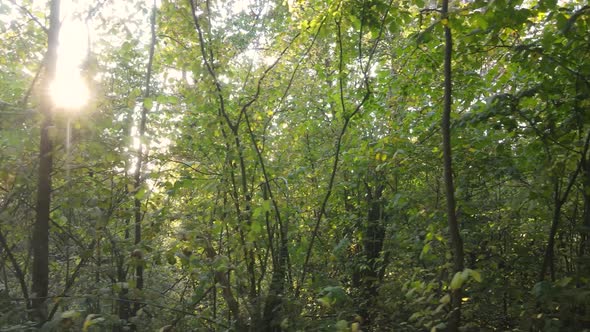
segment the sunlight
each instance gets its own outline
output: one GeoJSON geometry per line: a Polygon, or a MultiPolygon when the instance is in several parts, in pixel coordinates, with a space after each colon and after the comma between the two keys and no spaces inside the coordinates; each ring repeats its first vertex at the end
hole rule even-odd
{"type": "Polygon", "coordinates": [[[54,103],[57,108],[69,110],[78,109],[85,105],[89,98],[89,92],[86,84],[80,76],[79,73],[73,72],[59,72],[56,79],[50,85],[50,94],[54,103]]]}
{"type": "Polygon", "coordinates": [[[87,54],[88,40],[88,36],[86,26],[78,19],[72,18],[73,7],[71,1],[62,1],[62,11],[66,16],[63,20],[59,39],[57,71],[55,79],[50,85],[50,93],[56,108],[67,110],[75,110],[84,106],[89,99],[90,95],[87,85],[80,74],[82,64],[87,54]]]}

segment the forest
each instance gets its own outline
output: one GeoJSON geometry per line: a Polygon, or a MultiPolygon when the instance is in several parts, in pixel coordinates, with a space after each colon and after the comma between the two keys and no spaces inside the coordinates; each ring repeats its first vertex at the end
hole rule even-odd
{"type": "Polygon", "coordinates": [[[1,0],[0,5],[0,331],[246,331],[590,331],[590,6],[583,0],[1,0]]]}

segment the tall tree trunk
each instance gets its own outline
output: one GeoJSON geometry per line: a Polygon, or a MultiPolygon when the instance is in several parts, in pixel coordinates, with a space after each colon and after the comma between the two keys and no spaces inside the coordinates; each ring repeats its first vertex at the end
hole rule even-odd
{"type": "Polygon", "coordinates": [[[366,193],[365,195],[368,209],[367,214],[366,224],[363,228],[363,264],[367,264],[367,266],[359,269],[358,277],[361,294],[361,302],[359,308],[359,312],[364,320],[364,326],[369,327],[373,324],[374,312],[373,308],[375,299],[378,294],[378,287],[381,280],[381,272],[385,263],[383,260],[382,252],[385,235],[383,192],[385,188],[385,184],[381,183],[376,185],[374,189],[368,184],[366,184],[366,193]]]}
{"type": "MultiPolygon", "coordinates": [[[[587,252],[589,246],[590,238],[589,233],[590,235],[590,160],[588,157],[588,151],[590,148],[590,132],[588,132],[582,154],[580,163],[582,171],[582,191],[584,204],[583,219],[581,233],[581,240],[579,252],[579,255],[582,259],[587,252]]],[[[586,267],[590,269],[590,265],[586,267]]]]}
{"type": "Polygon", "coordinates": [[[542,265],[541,270],[539,274],[538,281],[544,281],[548,268],[550,271],[552,281],[555,281],[554,256],[555,237],[557,233],[559,222],[561,215],[561,210],[563,203],[559,196],[559,189],[558,180],[556,179],[554,191],[554,208],[551,226],[547,245],[545,251],[542,265]]]}
{"type": "MultiPolygon", "coordinates": [[[[274,252],[272,245],[272,237],[269,230],[269,249],[273,254],[273,271],[270,285],[264,308],[260,327],[259,329],[266,332],[275,331],[281,331],[280,323],[284,314],[282,306],[282,299],[285,288],[285,282],[287,274],[288,248],[287,238],[288,234],[287,226],[283,223],[287,220],[281,220],[274,197],[269,197],[270,192],[270,184],[267,180],[263,188],[263,196],[265,200],[271,199],[276,210],[276,217],[279,228],[279,249],[274,252]]],[[[266,218],[269,218],[270,213],[266,212],[266,218]]],[[[265,170],[265,178],[268,178],[265,170]]],[[[258,151],[260,157],[260,152],[258,151]]]]}
{"type": "Polygon", "coordinates": [[[580,227],[581,238],[578,255],[578,261],[576,281],[577,287],[582,286],[581,277],[590,275],[590,257],[589,253],[590,241],[590,161],[586,155],[586,150],[582,157],[583,171],[583,185],[582,190],[584,206],[583,214],[582,227],[580,227]]]}
{"type": "MultiPolygon", "coordinates": [[[[460,234],[458,221],[456,211],[456,205],[453,180],[450,120],[452,101],[452,69],[451,65],[452,55],[452,34],[448,22],[448,0],[443,0],[442,5],[442,22],[444,27],[445,39],[444,70],[444,104],[441,124],[441,128],[443,139],[443,153],[444,175],[446,193],[447,209],[447,214],[449,233],[453,254],[453,269],[456,274],[464,269],[464,257],[463,242],[460,234]]],[[[451,311],[448,323],[448,327],[449,331],[458,331],[460,325],[461,315],[461,305],[462,291],[459,287],[458,289],[451,290],[451,311]]]]}
{"type": "Polygon", "coordinates": [[[581,233],[580,256],[582,259],[587,252],[589,244],[590,224],[590,160],[583,155],[582,163],[583,167],[583,191],[582,189],[584,205],[583,220],[583,224],[581,233]]]}
{"type": "MultiPolygon", "coordinates": [[[[117,303],[117,307],[116,309],[120,322],[127,322],[130,316],[131,308],[128,296],[129,291],[127,286],[121,287],[118,293],[117,303]]],[[[113,255],[116,265],[117,277],[116,281],[122,286],[127,283],[127,270],[125,264],[125,257],[121,251],[118,248],[117,244],[111,239],[111,245],[113,249],[113,255]]],[[[131,236],[130,229],[131,217],[126,217],[124,221],[124,235],[125,243],[127,243],[131,236]]],[[[116,332],[124,331],[124,325],[114,324],[112,331],[116,332]]],[[[129,193],[128,187],[125,184],[124,189],[125,197],[128,197],[129,193]]],[[[130,175],[127,172],[127,163],[124,177],[126,178],[130,175]]],[[[131,132],[129,132],[129,136],[131,136],[131,132]]]]}
{"type": "Polygon", "coordinates": [[[43,323],[47,316],[45,299],[48,295],[49,275],[49,228],[51,193],[51,175],[53,163],[53,145],[50,131],[53,127],[53,104],[49,91],[49,86],[56,76],[58,42],[60,26],[59,18],[60,14],[60,0],[51,0],[50,5],[50,25],[48,31],[48,46],[45,58],[45,69],[40,108],[40,112],[43,117],[41,128],[37,194],[36,219],[33,230],[32,244],[33,250],[32,283],[32,306],[34,319],[39,323],[43,323]]]}
{"type": "MultiPolygon", "coordinates": [[[[156,42],[156,2],[154,1],[150,20],[151,38],[148,60],[144,92],[144,101],[142,109],[138,135],[139,133],[139,143],[136,168],[134,175],[135,187],[136,191],[140,191],[143,184],[142,173],[142,169],[144,162],[144,144],[147,118],[147,114],[150,110],[145,100],[151,96],[151,81],[153,60],[156,42]]],[[[136,195],[134,201],[134,208],[135,230],[134,243],[137,248],[142,240],[141,230],[143,229],[141,224],[142,218],[141,199],[136,195]]],[[[143,273],[143,254],[135,255],[138,259],[135,272],[136,278],[136,286],[139,290],[143,289],[144,284],[143,273]]],[[[140,308],[140,303],[135,302],[133,306],[133,316],[137,313],[140,308]]]]}

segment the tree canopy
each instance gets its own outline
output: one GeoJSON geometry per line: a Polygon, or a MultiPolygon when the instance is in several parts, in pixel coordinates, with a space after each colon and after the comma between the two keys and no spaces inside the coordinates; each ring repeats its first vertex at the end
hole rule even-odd
{"type": "Polygon", "coordinates": [[[590,331],[590,5],[578,0],[451,0],[434,1],[412,0],[194,0],[122,1],[11,0],[0,2],[0,331],[590,331]],[[77,20],[85,43],[80,62],[58,99],[56,82],[74,49],[65,47],[65,33],[78,29],[66,21],[77,20]],[[91,97],[81,105],[86,87],[91,97]]]}

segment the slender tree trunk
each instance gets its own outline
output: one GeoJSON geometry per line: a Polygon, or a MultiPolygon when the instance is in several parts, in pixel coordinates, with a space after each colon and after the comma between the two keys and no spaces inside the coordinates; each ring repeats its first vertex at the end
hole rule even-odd
{"type": "MultiPolygon", "coordinates": [[[[451,65],[452,55],[452,34],[448,22],[448,0],[443,0],[442,7],[442,22],[444,27],[445,39],[444,78],[444,102],[441,126],[443,141],[443,153],[444,175],[446,193],[448,226],[453,254],[453,270],[455,273],[464,270],[464,257],[463,242],[460,234],[458,221],[456,211],[456,205],[453,180],[450,120],[452,101],[452,69],[451,65]]],[[[448,323],[448,327],[449,331],[459,331],[461,316],[461,306],[462,290],[459,288],[451,291],[451,311],[448,323]]]]}
{"type": "Polygon", "coordinates": [[[569,179],[566,187],[562,194],[560,194],[560,190],[559,179],[555,179],[554,194],[554,210],[547,247],[546,248],[542,265],[539,275],[538,281],[543,281],[547,272],[550,268],[552,281],[555,281],[554,256],[555,237],[557,233],[559,221],[561,216],[561,209],[567,200],[579,173],[584,171],[585,157],[590,146],[590,131],[586,137],[586,138],[586,139],[583,151],[581,153],[581,157],[576,169],[569,179]]]}
{"type": "MultiPolygon", "coordinates": [[[[4,251],[14,270],[14,274],[16,277],[20,286],[23,297],[27,303],[26,304],[27,308],[31,307],[30,306],[29,299],[29,294],[27,285],[26,276],[19,264],[11,249],[8,244],[4,235],[0,232],[0,255],[4,251]]],[[[5,282],[7,282],[7,278],[4,278],[5,282]]],[[[9,289],[6,286],[5,289],[9,289]]]]}
{"type": "MultiPolygon", "coordinates": [[[[134,175],[135,188],[138,192],[143,184],[142,175],[142,169],[144,161],[144,144],[147,118],[147,114],[150,110],[144,101],[142,109],[139,130],[139,139],[140,141],[138,150],[137,163],[134,175]]],[[[151,39],[149,52],[145,85],[144,92],[144,100],[150,97],[151,93],[150,89],[151,85],[152,67],[156,41],[156,4],[154,0],[150,22],[151,34],[151,39]]],[[[142,227],[141,223],[142,219],[141,199],[136,196],[134,200],[134,216],[135,222],[134,243],[137,248],[142,241],[142,227]]],[[[136,287],[140,290],[144,288],[143,269],[143,255],[139,255],[135,273],[136,277],[136,287]]],[[[135,315],[140,308],[140,304],[136,302],[133,306],[133,315],[135,315]]]]}
{"type": "Polygon", "coordinates": [[[537,281],[544,281],[548,268],[551,273],[551,280],[554,281],[555,279],[554,262],[554,255],[555,237],[557,233],[560,217],[561,215],[562,201],[559,197],[559,187],[557,184],[557,178],[556,183],[554,190],[554,208],[552,222],[548,239],[548,242],[545,250],[544,257],[540,273],[537,281]]]}
{"type": "MultiPolygon", "coordinates": [[[[239,303],[233,293],[231,288],[231,284],[229,278],[229,274],[224,271],[215,271],[214,276],[216,283],[218,283],[221,288],[223,297],[227,304],[229,311],[229,320],[234,322],[233,326],[235,327],[236,331],[247,331],[248,329],[244,319],[240,313],[240,308],[239,303]]],[[[208,246],[204,248],[205,255],[210,259],[213,260],[218,256],[216,252],[212,246],[208,246]]]]}
{"type": "Polygon", "coordinates": [[[375,314],[374,310],[370,310],[375,306],[375,299],[378,294],[378,287],[381,280],[381,271],[385,263],[383,259],[382,251],[385,237],[384,211],[383,192],[385,188],[385,184],[381,183],[376,185],[374,189],[366,183],[366,190],[367,214],[366,225],[362,227],[364,232],[363,241],[363,263],[368,265],[363,268],[359,268],[359,285],[362,296],[359,311],[364,320],[363,326],[371,328],[375,314]]]}
{"type": "MultiPolygon", "coordinates": [[[[583,172],[583,185],[582,189],[584,206],[583,214],[582,227],[580,227],[581,238],[577,260],[576,279],[576,287],[583,287],[584,283],[582,281],[582,277],[590,275],[590,256],[588,250],[590,246],[590,161],[586,155],[586,150],[582,156],[583,172]]],[[[587,306],[582,304],[578,306],[575,311],[579,321],[587,314],[589,310],[587,306]]]]}
{"type": "MultiPolygon", "coordinates": [[[[580,163],[582,167],[582,191],[584,204],[583,219],[581,231],[581,241],[579,251],[580,262],[583,262],[584,256],[588,254],[588,247],[590,247],[590,160],[587,155],[590,143],[590,131],[587,135],[585,146],[582,155],[580,163]]],[[[586,269],[586,272],[590,272],[590,264],[586,263],[583,268],[586,269]]],[[[582,275],[584,275],[584,271],[579,271],[582,275]]]]}
{"type": "Polygon", "coordinates": [[[48,31],[48,47],[45,59],[45,71],[41,99],[40,112],[43,116],[41,127],[37,194],[36,219],[33,230],[32,244],[33,250],[32,285],[32,306],[34,318],[38,323],[43,323],[47,316],[45,299],[48,295],[49,275],[49,228],[51,193],[51,176],[53,161],[53,145],[50,131],[53,127],[53,105],[49,91],[49,85],[55,79],[57,63],[57,52],[60,24],[59,20],[60,12],[60,0],[51,0],[50,5],[50,25],[48,31]]]}
{"type": "MultiPolygon", "coordinates": [[[[117,312],[120,322],[127,322],[130,316],[131,309],[128,297],[128,287],[121,287],[118,293],[117,304],[117,312]]],[[[117,278],[118,285],[123,285],[127,283],[127,271],[125,267],[125,258],[115,243],[111,239],[111,244],[114,251],[114,260],[116,264],[117,278]]],[[[124,221],[124,237],[126,244],[130,237],[130,228],[131,218],[127,216],[124,221]]],[[[112,330],[114,332],[119,332],[124,330],[124,326],[115,323],[112,330]]],[[[125,184],[124,188],[125,198],[130,194],[128,188],[125,184]]],[[[125,178],[128,177],[127,171],[125,171],[125,178]]],[[[130,131],[128,135],[131,135],[130,131]]],[[[127,169],[127,164],[125,168],[127,169]]]]}
{"type": "MultiPolygon", "coordinates": [[[[127,281],[127,276],[126,271],[124,267],[124,258],[119,255],[116,259],[117,269],[117,280],[121,286],[121,290],[118,292],[117,305],[117,313],[120,321],[126,324],[129,319],[131,310],[129,301],[128,296],[128,286],[123,286],[127,281]]],[[[124,327],[120,325],[113,325],[113,332],[124,331],[124,327]]]]}
{"type": "Polygon", "coordinates": [[[583,191],[582,189],[584,205],[583,220],[583,225],[581,233],[581,237],[580,252],[579,256],[582,258],[586,254],[589,245],[590,223],[590,160],[584,157],[582,162],[584,167],[583,180],[583,191]]]}
{"type": "MultiPolygon", "coordinates": [[[[278,211],[276,211],[277,222],[279,227],[279,247],[273,258],[273,270],[271,282],[265,304],[260,329],[262,331],[281,331],[280,322],[284,312],[282,306],[282,299],[285,288],[285,283],[287,272],[288,248],[288,244],[287,240],[288,232],[284,224],[285,220],[281,221],[278,211]]],[[[264,184],[263,192],[263,196],[265,200],[271,199],[275,205],[276,203],[274,197],[269,197],[270,189],[270,185],[268,181],[264,184]]],[[[272,237],[269,235],[269,249],[272,249],[272,237]]],[[[270,213],[267,212],[267,218],[270,213]]]]}

